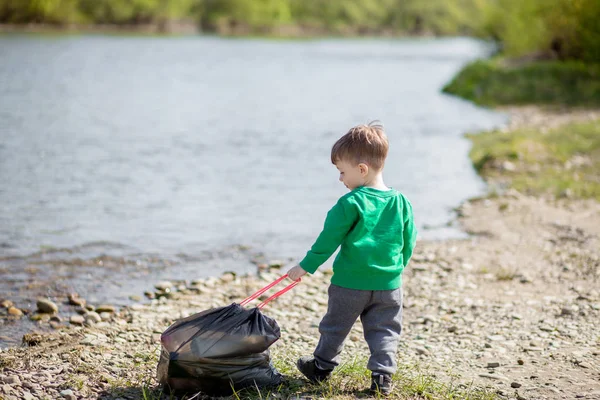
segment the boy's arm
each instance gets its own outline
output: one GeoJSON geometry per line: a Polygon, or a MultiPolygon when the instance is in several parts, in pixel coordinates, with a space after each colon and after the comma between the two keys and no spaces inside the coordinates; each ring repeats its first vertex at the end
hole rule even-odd
{"type": "Polygon", "coordinates": [[[346,235],[354,225],[358,216],[357,210],[353,205],[343,201],[338,201],[338,203],[328,212],[323,229],[313,245],[299,265],[303,270],[312,274],[331,256],[339,246],[346,235]]]}
{"type": "Polygon", "coordinates": [[[403,263],[405,267],[408,265],[409,261],[412,256],[415,245],[416,244],[417,230],[414,223],[414,217],[412,209],[410,202],[406,201],[406,212],[407,217],[404,224],[403,235],[403,247],[402,251],[403,255],[403,263]]]}

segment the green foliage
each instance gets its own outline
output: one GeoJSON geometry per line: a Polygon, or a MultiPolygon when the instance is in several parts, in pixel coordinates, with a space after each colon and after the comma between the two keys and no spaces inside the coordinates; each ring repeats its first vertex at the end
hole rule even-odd
{"type": "Polygon", "coordinates": [[[520,129],[506,133],[494,131],[467,136],[473,141],[473,147],[470,153],[471,160],[481,174],[488,179],[504,178],[510,180],[510,185],[518,190],[535,194],[546,193],[559,196],[569,193],[573,197],[600,199],[600,124],[594,122],[590,123],[574,123],[565,125],[546,133],[533,129],[520,129]],[[514,167],[509,170],[502,170],[502,164],[509,161],[514,167]]]}
{"type": "Polygon", "coordinates": [[[199,0],[64,0],[0,0],[0,22],[15,23],[42,23],[55,24],[86,23],[114,24],[158,22],[167,19],[174,19],[197,18],[196,12],[199,0]]]}
{"type": "Polygon", "coordinates": [[[474,32],[479,25],[478,15],[484,3],[490,0],[429,0],[425,2],[417,0],[207,0],[0,0],[0,23],[46,23],[63,24],[73,22],[112,24],[150,23],[165,20],[191,19],[200,22],[205,29],[220,32],[229,32],[231,27],[245,27],[250,32],[268,33],[278,26],[292,25],[306,29],[309,34],[313,28],[318,32],[328,32],[342,34],[378,33],[382,32],[452,34],[474,32]]]}
{"type": "Polygon", "coordinates": [[[483,14],[483,23],[480,34],[490,36],[500,41],[503,45],[503,50],[506,56],[521,56],[533,53],[548,57],[557,57],[561,59],[579,59],[598,62],[600,58],[600,0],[497,0],[488,2],[483,14]]]}
{"type": "Polygon", "coordinates": [[[518,57],[534,54],[539,56],[600,62],[600,0],[347,0],[0,0],[0,23],[40,23],[61,24],[80,23],[123,24],[158,23],[181,20],[196,21],[205,29],[219,33],[257,33],[266,34],[277,32],[280,27],[295,27],[296,34],[374,34],[389,33],[400,34],[475,35],[500,41],[505,56],[518,57]]]}
{"type": "Polygon", "coordinates": [[[530,104],[553,104],[579,106],[600,106],[600,64],[587,64],[575,61],[563,62],[554,61],[550,62],[539,61],[515,66],[504,65],[503,59],[476,61],[466,67],[444,88],[444,92],[457,95],[483,105],[530,104]]]}
{"type": "Polygon", "coordinates": [[[290,6],[288,0],[255,0],[251,1],[243,0],[205,0],[203,6],[204,12],[203,21],[205,25],[217,29],[221,26],[225,25],[245,25],[254,30],[259,30],[290,22],[291,18],[290,6]]]}

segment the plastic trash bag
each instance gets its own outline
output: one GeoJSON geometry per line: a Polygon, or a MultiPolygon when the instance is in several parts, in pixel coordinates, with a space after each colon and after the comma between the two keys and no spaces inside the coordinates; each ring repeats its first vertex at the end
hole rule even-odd
{"type": "Polygon", "coordinates": [[[202,392],[215,395],[223,395],[232,393],[232,388],[236,390],[251,386],[261,387],[280,384],[282,377],[272,365],[268,348],[280,338],[280,329],[275,320],[266,316],[257,308],[246,309],[235,303],[228,306],[206,310],[175,322],[161,336],[162,349],[159,361],[157,374],[158,382],[171,390],[202,392]]]}

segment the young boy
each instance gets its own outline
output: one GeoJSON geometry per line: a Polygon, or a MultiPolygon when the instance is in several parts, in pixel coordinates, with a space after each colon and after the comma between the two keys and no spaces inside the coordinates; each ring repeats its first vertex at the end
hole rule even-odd
{"type": "Polygon", "coordinates": [[[317,382],[327,380],[335,367],[339,365],[339,355],[342,350],[344,341],[359,316],[371,354],[367,366],[372,373],[371,391],[389,395],[392,389],[392,374],[396,373],[397,365],[395,359],[399,337],[401,332],[402,304],[401,274],[411,258],[416,239],[416,235],[411,204],[402,194],[386,186],[382,176],[384,164],[388,151],[388,140],[381,125],[372,123],[353,127],[332,146],[331,160],[340,172],[339,179],[349,190],[328,213],[322,231],[302,261],[287,272],[291,280],[297,280],[307,273],[314,273],[334,252],[341,244],[341,249],[333,264],[333,274],[328,292],[328,309],[319,326],[320,339],[312,357],[303,357],[298,360],[297,367],[310,381],[317,382]]]}

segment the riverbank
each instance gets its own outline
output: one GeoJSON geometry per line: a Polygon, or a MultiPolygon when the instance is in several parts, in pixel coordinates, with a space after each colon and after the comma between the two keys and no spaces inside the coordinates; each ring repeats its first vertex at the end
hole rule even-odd
{"type": "Polygon", "coordinates": [[[539,60],[529,57],[514,59],[503,57],[495,57],[490,59],[478,60],[466,66],[443,88],[444,92],[462,97],[481,105],[490,106],[523,105],[538,105],[600,107],[600,64],[578,61],[539,60]]]}
{"type": "Polygon", "coordinates": [[[479,174],[484,177],[494,191],[501,192],[510,187],[524,193],[550,198],[589,198],[600,202],[600,125],[598,121],[600,114],[599,109],[545,109],[533,106],[518,108],[508,108],[504,110],[513,116],[509,125],[501,130],[467,135],[474,144],[469,156],[479,174]]]}
{"type": "MultiPolygon", "coordinates": [[[[526,195],[510,189],[503,194],[464,203],[458,208],[459,222],[471,236],[467,239],[420,243],[405,276],[405,306],[403,339],[398,354],[400,369],[395,378],[394,398],[544,399],[565,398],[600,399],[600,338],[597,332],[597,322],[600,317],[600,293],[597,288],[600,277],[600,205],[596,200],[526,195]]],[[[86,314],[87,326],[58,326],[55,332],[43,335],[25,335],[23,347],[5,350],[0,353],[0,392],[4,399],[57,398],[77,399],[162,398],[154,380],[160,333],[176,319],[201,310],[238,301],[283,273],[288,266],[268,268],[261,267],[258,276],[223,276],[184,283],[160,284],[157,293],[163,293],[149,304],[137,304],[112,313],[106,309],[100,318],[86,314]]],[[[264,312],[277,320],[282,330],[281,339],[271,348],[275,366],[289,378],[274,392],[245,392],[239,396],[255,398],[327,397],[340,399],[366,396],[369,375],[364,367],[368,351],[361,338],[360,324],[356,324],[347,342],[343,365],[330,382],[321,386],[308,385],[293,367],[297,357],[311,352],[318,339],[317,325],[326,308],[326,291],[329,277],[326,271],[307,278],[300,285],[265,308],[264,312]]],[[[512,125],[522,117],[522,123],[540,111],[511,109],[512,125]]],[[[548,124],[560,124],[550,113],[541,118],[548,124]]]]}
{"type": "Polygon", "coordinates": [[[203,29],[200,23],[192,21],[167,21],[163,23],[117,24],[67,24],[63,25],[36,23],[24,24],[0,24],[0,34],[53,34],[57,35],[82,34],[133,35],[205,35],[209,36],[250,38],[259,37],[274,39],[305,39],[338,38],[427,38],[441,36],[429,31],[410,32],[383,28],[379,29],[358,28],[342,26],[335,28],[297,24],[280,25],[259,29],[254,28],[246,24],[234,23],[219,23],[203,29]]]}

